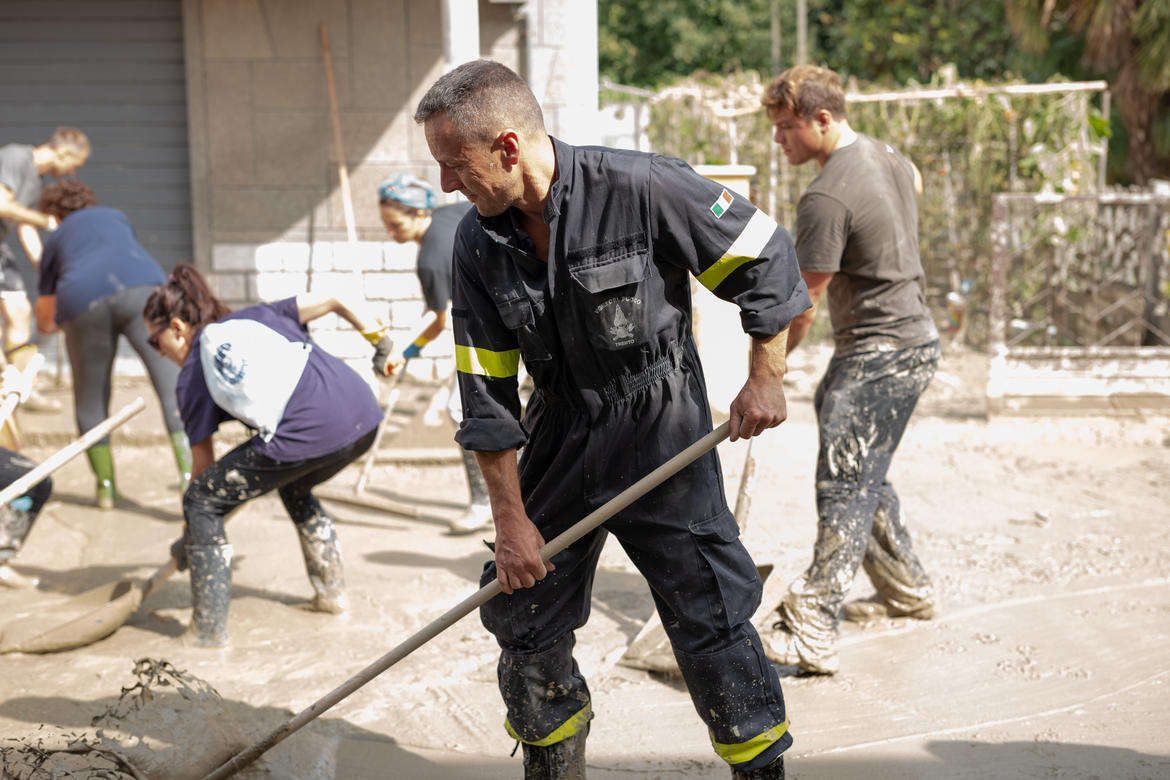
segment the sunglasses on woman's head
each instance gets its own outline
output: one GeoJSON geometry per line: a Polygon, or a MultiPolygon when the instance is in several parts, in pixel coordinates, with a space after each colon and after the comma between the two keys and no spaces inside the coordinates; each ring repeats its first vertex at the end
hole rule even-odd
{"type": "Polygon", "coordinates": [[[148,337],[147,342],[154,350],[158,351],[160,347],[159,343],[159,339],[162,333],[169,327],[169,323],[165,323],[156,330],[148,337]]]}

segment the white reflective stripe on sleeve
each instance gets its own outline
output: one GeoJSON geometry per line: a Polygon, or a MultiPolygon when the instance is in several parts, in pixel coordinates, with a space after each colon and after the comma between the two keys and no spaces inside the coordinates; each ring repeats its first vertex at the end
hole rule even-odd
{"type": "Polygon", "coordinates": [[[746,226],[721,258],[697,277],[701,284],[713,291],[733,272],[744,264],[758,259],[777,229],[777,225],[772,219],[757,208],[746,226]]]}

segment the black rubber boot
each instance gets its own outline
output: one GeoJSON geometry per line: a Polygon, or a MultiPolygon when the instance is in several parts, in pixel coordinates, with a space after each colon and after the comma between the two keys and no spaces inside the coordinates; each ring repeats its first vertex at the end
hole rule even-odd
{"type": "Polygon", "coordinates": [[[307,520],[296,525],[308,575],[315,594],[307,606],[310,610],[337,614],[343,613],[348,607],[339,543],[332,520],[322,512],[317,512],[307,520]]]}
{"type": "Polygon", "coordinates": [[[579,732],[565,739],[548,746],[537,746],[522,744],[524,773],[525,780],[582,780],[586,779],[585,760],[585,744],[589,726],[587,722],[579,732]]]}
{"type": "Polygon", "coordinates": [[[189,565],[193,607],[191,627],[189,632],[194,644],[201,647],[224,647],[229,639],[226,624],[231,593],[231,570],[232,546],[228,544],[214,545],[187,545],[185,548],[189,565]]]}
{"type": "Polygon", "coordinates": [[[783,755],[770,764],[755,770],[745,771],[733,770],[732,776],[733,780],[784,780],[785,775],[783,755]]]}

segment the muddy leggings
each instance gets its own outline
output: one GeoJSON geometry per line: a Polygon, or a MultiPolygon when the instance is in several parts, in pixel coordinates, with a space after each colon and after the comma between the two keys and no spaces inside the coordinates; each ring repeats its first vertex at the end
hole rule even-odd
{"type": "Polygon", "coordinates": [[[881,597],[897,606],[908,609],[933,599],[931,583],[914,552],[897,495],[887,477],[892,458],[918,400],[937,368],[940,354],[938,341],[927,345],[902,350],[833,357],[814,397],[819,429],[819,450],[816,471],[818,530],[812,565],[792,584],[780,608],[786,622],[811,644],[827,647],[836,640],[837,614],[861,564],[881,597]]]}
{"type": "Polygon", "coordinates": [[[257,451],[253,439],[238,446],[213,463],[193,481],[184,496],[183,503],[187,544],[200,545],[227,544],[223,521],[226,515],[245,502],[276,489],[291,519],[299,525],[323,514],[322,508],[311,492],[312,488],[328,480],[368,450],[376,433],[371,431],[353,443],[321,457],[298,461],[277,461],[257,451]]]}
{"type": "MultiPolygon", "coordinates": [[[[183,428],[177,405],[175,389],[179,368],[171,361],[162,356],[147,343],[149,336],[142,315],[145,302],[155,288],[152,284],[125,289],[99,300],[83,313],[62,323],[72,374],[76,421],[80,432],[85,433],[108,417],[111,394],[111,380],[119,337],[124,335],[145,366],[162,407],[164,422],[169,433],[182,432],[183,428]]],[[[108,436],[98,443],[109,444],[108,436]]]]}
{"type": "MultiPolygon", "coordinates": [[[[5,564],[13,558],[20,549],[42,507],[49,498],[52,487],[51,480],[46,477],[23,495],[0,507],[0,565],[5,564]]],[[[33,469],[37,463],[13,451],[0,447],[0,487],[6,487],[33,469]]]]}

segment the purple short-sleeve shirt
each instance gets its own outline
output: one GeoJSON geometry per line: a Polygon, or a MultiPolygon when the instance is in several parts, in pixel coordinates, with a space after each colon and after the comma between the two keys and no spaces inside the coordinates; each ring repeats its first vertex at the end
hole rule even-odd
{"type": "MultiPolygon", "coordinates": [[[[303,372],[272,439],[266,443],[257,436],[252,441],[257,451],[277,461],[288,462],[321,457],[347,446],[376,428],[382,415],[375,396],[364,380],[344,362],[314,344],[303,372]]],[[[214,402],[204,379],[197,336],[180,372],[176,389],[178,403],[186,432],[191,442],[198,443],[214,433],[222,422],[234,418],[214,402]]],[[[276,302],[251,306],[225,316],[220,320],[249,319],[265,325],[291,341],[312,343],[307,331],[301,323],[295,297],[276,302]]]]}

